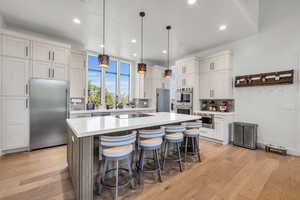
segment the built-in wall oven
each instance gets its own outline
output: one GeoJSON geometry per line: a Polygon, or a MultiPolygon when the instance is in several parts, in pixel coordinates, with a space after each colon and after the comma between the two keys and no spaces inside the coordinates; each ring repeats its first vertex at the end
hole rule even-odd
{"type": "Polygon", "coordinates": [[[190,107],[178,107],[178,105],[176,109],[178,114],[184,114],[191,115],[192,113],[192,108],[190,107]]]}
{"type": "Polygon", "coordinates": [[[182,89],[177,89],[177,96],[176,109],[177,113],[181,114],[185,114],[190,115],[193,113],[193,88],[180,88],[182,89]]]}

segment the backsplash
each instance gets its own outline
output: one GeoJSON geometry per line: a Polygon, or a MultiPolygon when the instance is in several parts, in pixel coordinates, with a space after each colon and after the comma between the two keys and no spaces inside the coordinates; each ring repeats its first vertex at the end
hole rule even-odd
{"type": "Polygon", "coordinates": [[[205,100],[200,100],[200,105],[201,111],[208,111],[225,112],[234,112],[234,100],[232,99],[220,99],[216,100],[212,99],[203,99],[205,100]]]}

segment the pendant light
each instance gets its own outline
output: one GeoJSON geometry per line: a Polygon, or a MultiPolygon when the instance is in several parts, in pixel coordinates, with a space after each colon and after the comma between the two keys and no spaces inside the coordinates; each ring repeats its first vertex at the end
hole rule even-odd
{"type": "Polygon", "coordinates": [[[144,62],[143,57],[143,21],[146,14],[144,13],[146,12],[140,12],[139,15],[141,18],[141,63],[138,63],[138,68],[137,72],[141,74],[144,74],[147,70],[147,66],[144,62]]]}
{"type": "Polygon", "coordinates": [[[106,11],[105,6],[105,0],[103,0],[103,36],[102,34],[103,38],[103,44],[101,45],[102,49],[103,49],[102,54],[99,54],[98,59],[98,63],[99,67],[106,68],[109,66],[109,61],[110,59],[108,55],[106,54],[105,53],[105,9],[106,11]]]}
{"type": "Polygon", "coordinates": [[[166,78],[170,78],[172,75],[172,70],[170,68],[170,33],[171,27],[170,25],[166,27],[168,34],[168,43],[167,58],[167,65],[168,69],[165,70],[164,75],[166,78]]]}

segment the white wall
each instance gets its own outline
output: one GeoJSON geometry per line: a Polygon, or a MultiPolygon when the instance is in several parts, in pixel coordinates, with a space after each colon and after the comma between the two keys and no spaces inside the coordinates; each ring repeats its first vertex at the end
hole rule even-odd
{"type": "MultiPolygon", "coordinates": [[[[290,0],[286,1],[278,0],[261,0],[260,5],[260,31],[255,35],[242,40],[195,54],[201,56],[205,55],[226,49],[232,49],[234,54],[233,62],[234,68],[234,75],[240,75],[294,69],[299,72],[300,44],[300,28],[299,24],[300,14],[299,10],[300,4],[300,0],[290,0]]],[[[254,122],[259,124],[259,137],[258,139],[260,143],[271,143],[285,146],[289,148],[290,153],[300,155],[300,118],[298,114],[300,110],[300,95],[299,82],[291,85],[243,88],[238,88],[234,89],[234,97],[236,101],[236,121],[254,122]]]]}

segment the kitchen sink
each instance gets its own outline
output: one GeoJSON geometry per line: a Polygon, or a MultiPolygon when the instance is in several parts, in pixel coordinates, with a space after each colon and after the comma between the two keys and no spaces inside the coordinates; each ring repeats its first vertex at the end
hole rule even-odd
{"type": "Polygon", "coordinates": [[[145,117],[149,117],[153,115],[147,114],[123,114],[121,115],[115,115],[116,118],[123,119],[136,118],[145,117]]]}

